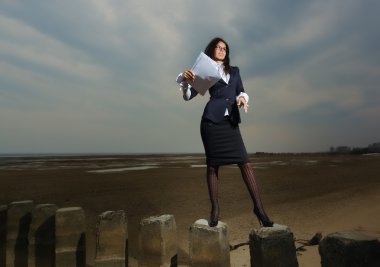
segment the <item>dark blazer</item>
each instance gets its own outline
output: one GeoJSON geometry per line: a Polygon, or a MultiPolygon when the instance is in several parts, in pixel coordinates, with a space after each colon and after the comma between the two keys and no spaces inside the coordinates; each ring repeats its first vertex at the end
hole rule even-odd
{"type": "MultiPolygon", "coordinates": [[[[214,85],[209,89],[210,99],[206,105],[203,113],[202,118],[216,123],[220,122],[225,119],[224,115],[227,108],[229,114],[228,118],[234,126],[238,125],[241,121],[239,111],[236,100],[236,97],[242,92],[244,92],[244,90],[238,67],[230,67],[230,78],[228,84],[222,79],[221,79],[214,85]]],[[[191,87],[191,95],[189,100],[196,96],[198,93],[195,89],[191,87]]]]}

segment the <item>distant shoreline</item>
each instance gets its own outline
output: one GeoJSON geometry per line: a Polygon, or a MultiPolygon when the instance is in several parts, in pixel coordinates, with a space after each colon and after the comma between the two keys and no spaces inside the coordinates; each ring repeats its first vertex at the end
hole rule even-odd
{"type": "MultiPolygon", "coordinates": [[[[0,153],[0,158],[42,158],[63,157],[61,158],[70,157],[102,157],[107,156],[130,157],[144,157],[149,156],[153,157],[164,156],[168,157],[173,156],[204,156],[204,153],[0,153]]],[[[254,153],[249,153],[250,156],[303,156],[308,155],[313,156],[350,155],[380,155],[379,153],[348,153],[326,152],[256,152],[254,153]]]]}
{"type": "Polygon", "coordinates": [[[134,157],[143,156],[186,156],[190,155],[201,156],[205,154],[203,153],[108,153],[104,152],[106,153],[0,153],[0,158],[13,158],[46,157],[92,157],[115,156],[128,157],[132,156],[134,157]]]}

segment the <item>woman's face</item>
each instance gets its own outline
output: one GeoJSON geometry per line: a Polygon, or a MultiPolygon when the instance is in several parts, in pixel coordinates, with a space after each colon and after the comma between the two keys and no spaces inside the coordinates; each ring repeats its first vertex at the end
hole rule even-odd
{"type": "Polygon", "coordinates": [[[225,58],[226,54],[226,44],[224,42],[220,41],[216,46],[214,50],[214,60],[218,62],[223,62],[225,58]]]}

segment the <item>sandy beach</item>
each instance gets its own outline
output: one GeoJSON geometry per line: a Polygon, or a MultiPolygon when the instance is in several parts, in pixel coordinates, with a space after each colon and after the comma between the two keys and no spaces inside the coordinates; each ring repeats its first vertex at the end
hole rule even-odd
{"type": "MultiPolygon", "coordinates": [[[[130,266],[135,266],[137,254],[136,246],[139,222],[142,218],[154,215],[173,214],[177,223],[179,251],[178,258],[180,266],[188,266],[188,230],[191,224],[200,218],[208,219],[210,205],[207,190],[203,155],[150,155],[130,156],[110,155],[85,157],[76,156],[66,157],[0,158],[0,204],[29,199],[37,204],[53,203],[61,207],[81,206],[85,210],[87,229],[87,264],[92,267],[94,256],[95,225],[99,214],[108,210],[123,210],[127,213],[129,225],[130,266]]],[[[278,155],[252,155],[251,157],[261,189],[264,205],[269,215],[276,223],[289,226],[297,239],[309,239],[317,232],[321,232],[323,236],[337,231],[356,230],[380,239],[380,155],[324,155],[312,154],[278,155]]],[[[260,226],[252,211],[252,204],[237,166],[224,166],[220,168],[219,191],[219,199],[221,207],[221,220],[228,224],[230,232],[230,244],[235,245],[247,242],[250,231],[260,226]]],[[[308,247],[297,256],[299,265],[307,267],[321,266],[317,246],[308,247]]],[[[231,266],[250,266],[249,249],[248,245],[244,245],[231,252],[231,266]]],[[[296,242],[297,248],[301,244],[296,242]]]]}

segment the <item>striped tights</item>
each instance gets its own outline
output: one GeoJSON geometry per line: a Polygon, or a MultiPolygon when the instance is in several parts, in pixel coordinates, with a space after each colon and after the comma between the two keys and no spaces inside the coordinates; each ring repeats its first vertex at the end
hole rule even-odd
{"type": "MultiPolygon", "coordinates": [[[[261,199],[259,190],[253,170],[251,163],[238,164],[244,181],[246,185],[254,205],[254,212],[258,219],[261,225],[268,227],[269,226],[273,226],[273,222],[270,220],[265,212],[261,199]]],[[[218,224],[219,211],[218,196],[218,176],[219,166],[207,166],[207,182],[209,195],[211,203],[211,211],[209,224],[212,228],[218,224]]]]}

